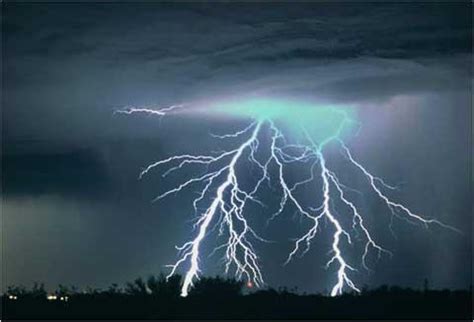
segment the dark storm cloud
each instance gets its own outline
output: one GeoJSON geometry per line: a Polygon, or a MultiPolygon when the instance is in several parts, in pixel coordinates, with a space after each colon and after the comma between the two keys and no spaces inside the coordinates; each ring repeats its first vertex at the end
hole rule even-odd
{"type": "MultiPolygon", "coordinates": [[[[434,66],[431,64],[425,65],[421,63],[410,63],[406,64],[401,61],[385,64],[386,69],[392,68],[391,72],[373,69],[374,73],[366,76],[363,72],[356,76],[347,76],[338,80],[330,81],[314,88],[321,96],[327,96],[336,101],[341,100],[348,102],[355,102],[386,99],[401,94],[407,95],[426,94],[438,92],[464,92],[468,89],[466,86],[469,82],[470,78],[468,70],[469,64],[464,58],[458,59],[465,69],[460,70],[453,67],[444,68],[438,65],[434,66]],[[464,87],[459,85],[464,83],[464,87]]],[[[368,67],[364,66],[367,71],[368,67]]]]}
{"type": "MultiPolygon", "coordinates": [[[[124,4],[75,5],[76,16],[72,17],[68,15],[72,5],[55,5],[11,6],[4,27],[7,34],[7,52],[20,58],[61,61],[80,56],[88,60],[113,63],[125,62],[129,64],[152,62],[170,65],[202,63],[209,67],[208,73],[233,65],[261,64],[303,60],[332,60],[371,56],[390,58],[410,58],[469,52],[471,48],[470,39],[470,15],[462,4],[448,4],[444,3],[392,5],[359,4],[354,8],[344,8],[336,4],[303,5],[291,9],[283,4],[266,5],[220,4],[209,5],[203,4],[141,4],[131,7],[124,4]],[[206,37],[211,32],[214,37],[206,37]]],[[[192,71],[188,78],[194,78],[192,71]]]]}

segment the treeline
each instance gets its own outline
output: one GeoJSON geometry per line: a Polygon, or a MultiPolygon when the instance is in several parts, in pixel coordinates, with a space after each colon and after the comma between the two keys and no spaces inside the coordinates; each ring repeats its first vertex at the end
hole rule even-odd
{"type": "Polygon", "coordinates": [[[285,319],[406,319],[472,319],[472,289],[455,291],[447,290],[417,290],[392,286],[384,286],[371,290],[365,289],[360,293],[348,293],[334,298],[319,294],[297,294],[295,290],[289,290],[285,288],[256,290],[252,291],[239,281],[219,277],[198,279],[187,298],[180,297],[181,277],[176,275],[167,279],[162,274],[145,279],[139,278],[122,286],[115,284],[106,289],[81,289],[60,285],[54,293],[47,293],[42,284],[35,284],[30,288],[10,286],[2,298],[3,306],[2,319],[85,319],[89,318],[106,319],[285,319]]]}

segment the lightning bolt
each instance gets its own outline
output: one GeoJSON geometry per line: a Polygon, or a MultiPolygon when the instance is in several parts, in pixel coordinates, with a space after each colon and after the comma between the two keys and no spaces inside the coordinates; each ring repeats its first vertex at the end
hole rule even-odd
{"type": "Polygon", "coordinates": [[[142,113],[160,116],[164,116],[177,109],[179,109],[183,107],[183,105],[173,105],[159,109],[147,108],[142,108],[130,107],[123,109],[114,111],[115,114],[129,114],[127,115],[138,113],[142,113]]]}
{"type": "MultiPolygon", "coordinates": [[[[220,139],[235,138],[251,133],[249,137],[237,148],[214,155],[191,155],[187,154],[174,156],[155,162],[149,165],[139,174],[140,179],[156,167],[176,163],[176,165],[168,169],[163,176],[167,175],[189,164],[199,164],[207,167],[218,166],[217,170],[207,172],[200,176],[194,177],[157,196],[154,201],[164,198],[174,193],[178,193],[189,186],[200,183],[203,187],[199,195],[193,202],[194,211],[197,215],[197,220],[193,226],[197,231],[196,236],[190,241],[178,247],[180,257],[176,263],[168,266],[171,270],[168,277],[172,276],[180,266],[187,264],[189,267],[185,275],[184,282],[181,289],[181,296],[186,297],[195,279],[199,279],[200,269],[201,244],[211,229],[212,224],[219,228],[219,235],[222,236],[227,230],[227,237],[225,243],[215,248],[211,255],[218,250],[225,248],[225,270],[227,274],[235,266],[235,275],[239,280],[243,276],[257,286],[264,285],[262,274],[254,248],[251,242],[251,238],[266,242],[266,240],[257,235],[243,215],[245,205],[249,202],[261,203],[255,196],[260,185],[267,177],[267,171],[263,172],[262,176],[252,190],[248,192],[242,189],[236,167],[239,161],[249,160],[254,163],[260,168],[264,169],[263,165],[255,158],[255,152],[258,146],[258,134],[262,125],[262,122],[254,122],[244,129],[231,134],[212,136],[220,139]],[[213,201],[203,211],[199,209],[199,205],[210,194],[213,201]],[[243,157],[247,153],[247,160],[243,157]],[[213,187],[216,187],[213,194],[213,187]]],[[[142,112],[162,116],[175,108],[166,108],[161,110],[135,109],[128,109],[124,113],[129,114],[142,112]]]]}
{"type": "MultiPolygon", "coordinates": [[[[283,213],[287,206],[291,205],[311,224],[309,229],[297,239],[284,264],[288,264],[297,255],[302,256],[307,253],[320,228],[320,223],[323,218],[331,224],[333,230],[331,248],[331,256],[326,265],[327,269],[336,265],[336,281],[329,295],[334,296],[341,295],[346,287],[356,292],[361,292],[350,276],[358,270],[345,259],[344,250],[346,244],[352,244],[353,234],[363,233],[364,250],[361,256],[361,266],[368,271],[367,257],[372,249],[380,259],[381,254],[394,255],[378,244],[365,223],[363,215],[355,203],[348,198],[346,191],[360,192],[342,183],[334,172],[330,169],[324,156],[325,145],[336,143],[346,160],[365,176],[370,187],[385,204],[392,215],[413,223],[419,223],[426,227],[433,224],[458,232],[460,231],[435,219],[429,219],[415,213],[402,204],[391,200],[383,190],[393,190],[398,188],[386,183],[383,179],[373,175],[355,159],[347,146],[338,136],[348,120],[344,119],[341,123],[336,134],[317,144],[303,128],[307,142],[303,144],[289,144],[282,132],[270,118],[253,121],[243,129],[223,135],[209,134],[219,140],[240,139],[241,143],[234,148],[211,154],[192,155],[188,154],[177,155],[151,163],[142,170],[139,176],[140,179],[156,168],[163,166],[168,167],[163,177],[188,165],[200,165],[205,167],[205,172],[195,176],[160,194],[152,201],[158,201],[172,194],[178,193],[193,185],[201,185],[199,194],[192,202],[195,214],[195,222],[193,226],[196,233],[193,239],[177,247],[179,259],[173,264],[167,265],[170,269],[169,278],[181,267],[187,269],[181,291],[181,296],[186,297],[201,273],[202,243],[213,231],[218,230],[218,236],[224,238],[225,242],[214,248],[209,257],[222,249],[226,275],[233,269],[236,279],[246,278],[247,282],[260,286],[265,285],[257,253],[253,245],[254,241],[269,242],[257,234],[244,215],[246,206],[250,201],[266,207],[257,197],[258,191],[264,182],[271,183],[270,172],[271,167],[275,166],[277,170],[277,184],[281,191],[281,195],[278,210],[269,217],[267,224],[283,213]],[[322,203],[317,207],[306,206],[297,198],[296,189],[320,181],[317,191],[322,192],[322,203]],[[237,164],[247,162],[258,169],[260,173],[250,190],[244,190],[241,183],[242,175],[237,172],[237,164]],[[310,169],[308,178],[291,183],[285,176],[286,165],[296,163],[310,169]],[[265,127],[270,134],[270,151],[263,162],[257,159],[262,132],[265,127]],[[335,211],[336,200],[343,205],[347,214],[352,217],[352,225],[346,228],[340,218],[340,212],[335,211]],[[315,173],[319,169],[318,181],[315,173]]],[[[177,105],[156,110],[145,108],[130,108],[116,112],[123,114],[143,113],[164,116],[183,106],[177,105]]]]}
{"type": "Polygon", "coordinates": [[[382,186],[386,188],[393,189],[393,187],[389,186],[381,179],[375,176],[370,173],[359,163],[354,159],[348,147],[344,143],[343,141],[338,139],[338,143],[339,142],[349,161],[361,171],[365,175],[369,182],[371,188],[375,191],[379,198],[383,200],[391,212],[392,215],[400,217],[401,218],[410,219],[412,220],[406,220],[411,223],[418,222],[422,224],[426,227],[430,224],[436,224],[445,228],[452,230],[456,232],[461,233],[461,231],[449,225],[447,225],[438,220],[434,219],[427,219],[410,211],[407,207],[399,203],[393,201],[386,196],[375,183],[379,182],[382,186]],[[400,216],[400,213],[404,213],[407,217],[401,217],[400,216]]]}
{"type": "Polygon", "coordinates": [[[225,180],[218,185],[215,195],[210,205],[200,216],[195,226],[198,230],[197,236],[191,241],[178,248],[182,252],[182,256],[175,264],[170,266],[172,269],[169,276],[173,275],[178,267],[186,261],[190,261],[190,267],[185,276],[181,292],[182,297],[188,296],[189,289],[193,286],[193,280],[198,277],[200,270],[199,266],[200,246],[207,233],[209,226],[218,212],[221,216],[220,234],[224,233],[222,228],[226,225],[228,232],[228,238],[226,243],[220,246],[216,250],[225,247],[226,271],[227,273],[233,263],[236,267],[236,277],[240,278],[244,275],[258,286],[263,284],[263,278],[254,249],[248,238],[249,235],[263,241],[249,225],[243,214],[244,207],[249,200],[256,200],[252,193],[248,193],[240,188],[238,177],[236,173],[236,165],[246,150],[253,150],[257,141],[257,135],[262,123],[256,123],[253,128],[251,136],[235,150],[223,153],[216,157],[205,156],[191,157],[185,155],[184,159],[190,163],[201,162],[209,165],[226,156],[231,156],[230,161],[217,171],[209,173],[201,177],[188,180],[177,188],[170,190],[159,197],[163,197],[172,192],[178,192],[191,183],[202,181],[207,183],[198,198],[194,200],[195,211],[197,203],[203,199],[210,187],[219,176],[225,173],[225,180]],[[225,195],[227,192],[230,196],[227,200],[225,195]],[[243,226],[239,229],[236,225],[243,226]],[[239,258],[238,252],[242,253],[239,258]]]}

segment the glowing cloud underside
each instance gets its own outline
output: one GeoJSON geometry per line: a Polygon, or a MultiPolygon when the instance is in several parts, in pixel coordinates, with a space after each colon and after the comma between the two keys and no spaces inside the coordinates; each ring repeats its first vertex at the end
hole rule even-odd
{"type": "Polygon", "coordinates": [[[253,119],[262,122],[269,120],[278,125],[278,127],[285,131],[286,135],[298,141],[304,141],[308,135],[315,141],[321,143],[328,139],[336,136],[340,137],[349,133],[356,124],[354,110],[346,106],[341,106],[321,105],[315,106],[314,104],[284,100],[252,99],[251,100],[232,102],[226,102],[216,105],[214,109],[215,113],[221,113],[229,116],[253,119]]]}
{"type": "MultiPolygon", "coordinates": [[[[278,211],[269,215],[269,221],[280,215],[291,204],[311,224],[309,229],[297,239],[285,263],[289,263],[297,255],[307,254],[324,218],[330,224],[332,233],[331,254],[326,266],[335,270],[335,281],[330,294],[334,296],[341,294],[345,288],[360,292],[351,276],[355,270],[355,263],[349,263],[345,255],[345,246],[352,243],[354,234],[362,235],[363,249],[361,256],[361,266],[368,270],[367,257],[370,252],[375,252],[379,258],[382,254],[393,255],[377,243],[366,224],[362,213],[346,192],[351,189],[341,182],[324,157],[325,147],[330,144],[341,151],[349,165],[366,177],[368,185],[385,204],[390,215],[404,219],[410,223],[426,225],[435,224],[453,230],[457,230],[437,220],[425,218],[388,197],[387,192],[396,189],[372,174],[358,162],[343,141],[344,136],[349,134],[356,123],[352,109],[332,106],[322,106],[279,100],[260,100],[216,104],[211,111],[233,117],[251,119],[250,124],[241,130],[223,135],[212,135],[218,140],[228,140],[229,149],[216,154],[188,155],[176,155],[150,164],[140,174],[140,178],[158,167],[168,167],[164,177],[189,165],[201,165],[204,171],[157,196],[155,201],[195,185],[200,187],[200,193],[192,202],[196,217],[193,237],[178,248],[179,258],[175,264],[169,265],[171,277],[179,268],[186,271],[181,296],[187,296],[195,281],[201,273],[200,262],[204,256],[201,247],[206,237],[216,229],[225,242],[216,246],[213,252],[223,251],[226,273],[233,271],[235,276],[257,286],[264,285],[263,274],[253,242],[266,242],[252,228],[247,219],[246,205],[253,202],[261,204],[258,195],[264,183],[270,183],[270,171],[277,169],[277,183],[282,190],[278,211]],[[296,182],[285,176],[285,166],[296,163],[310,170],[311,177],[296,182]],[[243,189],[245,176],[239,174],[237,165],[242,163],[256,167],[260,173],[251,188],[243,189]],[[322,199],[322,203],[316,207],[305,204],[297,198],[295,190],[305,188],[315,191],[315,200],[322,199]],[[269,154],[263,157],[256,158],[264,135],[270,136],[269,154]],[[336,200],[345,207],[336,212],[334,208],[336,200]],[[351,216],[350,226],[339,216],[351,216]],[[288,143],[288,136],[296,143],[288,143]]],[[[142,113],[164,116],[183,107],[173,106],[157,110],[134,108],[118,111],[123,114],[142,113]]]]}

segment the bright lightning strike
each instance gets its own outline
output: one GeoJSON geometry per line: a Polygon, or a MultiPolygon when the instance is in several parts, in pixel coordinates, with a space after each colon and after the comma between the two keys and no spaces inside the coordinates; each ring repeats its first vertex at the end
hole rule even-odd
{"type": "Polygon", "coordinates": [[[227,261],[225,269],[227,273],[233,263],[236,267],[236,277],[241,278],[244,274],[248,281],[252,281],[258,286],[264,283],[261,271],[258,265],[258,258],[248,238],[249,235],[262,240],[252,229],[243,215],[244,206],[248,200],[256,201],[253,192],[249,193],[241,189],[236,171],[236,165],[246,150],[253,151],[258,141],[257,137],[262,123],[256,123],[253,128],[250,137],[236,149],[229,152],[225,152],[216,157],[208,156],[178,156],[178,158],[185,158],[183,162],[194,163],[204,163],[209,165],[225,157],[230,157],[230,161],[218,170],[197,178],[190,179],[176,188],[169,191],[157,198],[163,197],[172,192],[178,192],[188,185],[197,182],[204,182],[205,186],[198,198],[194,200],[194,207],[197,212],[197,205],[209,191],[210,186],[222,175],[226,176],[224,182],[219,184],[210,206],[200,215],[195,225],[198,230],[197,236],[191,241],[178,248],[182,252],[182,256],[175,265],[170,265],[172,269],[169,276],[173,275],[179,266],[189,259],[190,267],[185,276],[181,292],[182,297],[187,296],[194,279],[198,278],[199,266],[200,245],[205,236],[212,221],[217,213],[222,217],[216,222],[221,222],[220,231],[221,235],[225,226],[228,231],[228,238],[226,243],[217,248],[226,248],[225,257],[227,261]],[[226,199],[225,193],[231,195],[226,199]],[[241,229],[237,228],[240,223],[241,229]],[[238,252],[243,253],[239,256],[238,252]]]}
{"type": "Polygon", "coordinates": [[[183,105],[171,105],[171,106],[159,109],[145,108],[139,108],[131,107],[121,110],[116,110],[115,113],[122,114],[128,114],[128,115],[136,113],[143,113],[161,116],[164,116],[175,110],[183,107],[183,105]]]}
{"type": "MultiPolygon", "coordinates": [[[[192,155],[188,154],[176,155],[150,164],[139,174],[141,178],[157,167],[168,166],[165,176],[188,165],[202,165],[206,170],[203,174],[197,175],[158,195],[154,201],[182,191],[192,185],[201,185],[200,194],[192,201],[197,220],[193,226],[196,232],[193,238],[177,248],[180,256],[175,264],[169,266],[171,270],[168,276],[172,276],[180,267],[186,270],[181,296],[186,297],[201,273],[202,243],[211,232],[218,228],[219,236],[224,236],[225,242],[215,248],[211,255],[223,249],[226,274],[233,270],[237,279],[245,278],[248,285],[262,286],[264,281],[256,250],[253,245],[254,241],[267,241],[256,233],[245,216],[246,205],[251,202],[266,206],[256,197],[264,181],[271,182],[270,172],[275,166],[277,170],[277,183],[281,190],[281,197],[278,210],[269,216],[269,222],[281,214],[289,204],[295,207],[299,213],[311,223],[310,228],[296,242],[285,263],[289,263],[297,255],[303,255],[307,253],[320,228],[321,219],[325,219],[333,226],[331,256],[325,267],[336,267],[336,281],[331,290],[331,296],[341,295],[345,288],[361,292],[350,276],[357,270],[345,259],[344,245],[352,243],[354,233],[361,232],[364,238],[364,250],[361,256],[361,265],[368,270],[367,257],[371,249],[380,257],[383,253],[392,256],[391,252],[379,245],[366,225],[361,211],[348,197],[346,192],[353,189],[341,183],[335,172],[330,169],[324,156],[324,148],[329,144],[337,145],[350,164],[367,178],[369,186],[385,204],[392,215],[406,220],[411,223],[417,222],[426,226],[434,224],[453,230],[458,230],[435,219],[428,219],[416,214],[403,205],[390,199],[383,191],[397,189],[372,174],[355,159],[349,149],[340,138],[350,120],[347,114],[334,108],[319,110],[307,107],[290,114],[285,103],[270,101],[258,101],[236,106],[228,105],[226,113],[250,117],[256,120],[241,130],[223,135],[210,134],[218,140],[240,139],[241,143],[235,147],[216,154],[192,155]],[[304,204],[296,195],[295,190],[319,180],[322,204],[316,208],[304,204]],[[247,162],[259,169],[260,175],[251,189],[244,190],[242,182],[244,178],[238,171],[238,164],[247,162]],[[290,184],[284,169],[294,162],[310,168],[310,177],[290,184]],[[299,133],[302,143],[288,144],[283,131],[275,124],[282,119],[293,124],[292,135],[299,133]],[[335,201],[339,201],[352,217],[352,225],[346,227],[334,210],[335,201]],[[257,157],[264,133],[270,134],[269,154],[260,162],[257,157]],[[321,131],[314,123],[316,119],[321,121],[321,131]],[[320,174],[315,175],[316,168],[320,174]]],[[[160,109],[134,108],[117,111],[122,114],[143,113],[164,116],[183,106],[176,105],[160,109]]]]}

